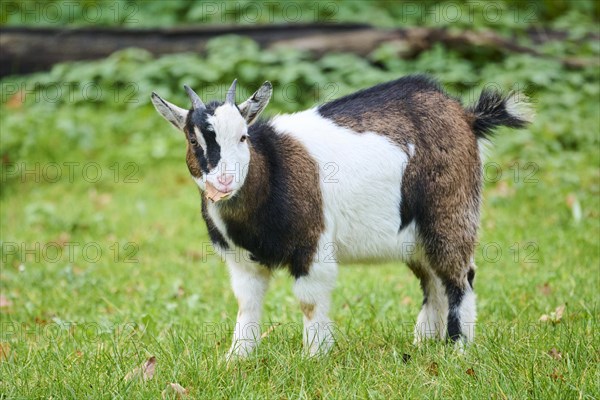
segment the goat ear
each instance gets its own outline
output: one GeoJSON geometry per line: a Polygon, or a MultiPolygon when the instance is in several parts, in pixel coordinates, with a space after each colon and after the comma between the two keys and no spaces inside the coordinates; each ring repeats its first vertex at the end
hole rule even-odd
{"type": "Polygon", "coordinates": [[[152,92],[151,99],[154,106],[160,115],[164,116],[163,117],[177,128],[183,131],[187,115],[189,111],[181,108],[163,99],[159,96],[156,93],[152,92]]]}
{"type": "Polygon", "coordinates": [[[250,98],[238,106],[242,116],[244,117],[248,125],[251,125],[265,108],[267,105],[272,95],[273,90],[270,82],[266,81],[250,98]]]}

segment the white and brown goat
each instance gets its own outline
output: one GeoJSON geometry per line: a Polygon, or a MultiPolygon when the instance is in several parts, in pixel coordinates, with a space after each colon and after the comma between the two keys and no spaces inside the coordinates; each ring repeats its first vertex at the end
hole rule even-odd
{"type": "Polygon", "coordinates": [[[459,101],[449,96],[430,78],[416,75],[377,85],[308,110],[267,120],[256,120],[272,96],[272,85],[266,81],[247,101],[235,104],[235,80],[227,94],[225,102],[204,103],[189,87],[185,87],[192,103],[192,109],[182,109],[152,94],[152,101],[158,112],[187,136],[187,167],[202,192],[202,212],[212,242],[226,260],[239,309],[230,356],[248,356],[260,338],[259,326],[263,301],[273,269],[286,266],[295,280],[294,289],[304,316],[304,346],[310,354],[325,352],[334,344],[329,312],[339,261],[362,260],[399,260],[405,262],[420,280],[425,298],[415,326],[415,341],[432,338],[471,342],[476,315],[473,281],[475,269],[473,254],[477,237],[482,181],[482,162],[478,144],[499,125],[520,128],[530,122],[527,105],[515,92],[505,97],[495,91],[483,91],[477,103],[465,109],[459,101]]]}

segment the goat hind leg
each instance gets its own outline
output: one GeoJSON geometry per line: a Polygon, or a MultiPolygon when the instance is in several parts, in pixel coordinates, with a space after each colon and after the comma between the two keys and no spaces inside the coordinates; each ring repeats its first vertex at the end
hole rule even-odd
{"type": "Polygon", "coordinates": [[[410,268],[420,280],[422,291],[423,289],[423,303],[414,330],[414,343],[417,344],[429,339],[443,339],[446,334],[446,321],[448,310],[448,304],[445,289],[440,279],[429,266],[423,263],[413,261],[408,264],[410,268]]]}

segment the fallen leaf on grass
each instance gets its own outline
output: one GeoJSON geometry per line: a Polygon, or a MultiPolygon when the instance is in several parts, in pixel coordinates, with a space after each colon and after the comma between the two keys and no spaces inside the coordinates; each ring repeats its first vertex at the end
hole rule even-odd
{"type": "Polygon", "coordinates": [[[470,376],[475,377],[476,375],[476,374],[473,368],[469,368],[466,370],[466,374],[470,376]]]}
{"type": "Polygon", "coordinates": [[[558,307],[557,307],[555,311],[557,320],[561,320],[564,312],[565,306],[566,305],[562,305],[558,307]]]}
{"type": "Polygon", "coordinates": [[[26,96],[26,92],[23,90],[19,90],[19,91],[9,98],[5,104],[6,107],[10,109],[18,109],[22,108],[22,107],[25,102],[26,96]]]}
{"type": "Polygon", "coordinates": [[[559,373],[558,369],[554,369],[552,373],[552,374],[549,375],[550,378],[556,381],[557,380],[565,381],[564,380],[564,375],[559,373]]]}
{"type": "Polygon", "coordinates": [[[438,376],[439,372],[439,367],[437,363],[436,362],[432,362],[428,367],[427,370],[429,374],[436,376],[438,376]]]}
{"type": "Polygon", "coordinates": [[[500,181],[497,185],[492,191],[493,194],[500,198],[507,198],[513,196],[515,193],[515,189],[509,186],[507,182],[505,181],[500,181]]]}
{"type": "Polygon", "coordinates": [[[0,295],[0,308],[7,308],[12,306],[12,301],[5,296],[4,295],[0,295]]]}
{"type": "Polygon", "coordinates": [[[560,361],[562,358],[562,353],[555,348],[553,348],[548,351],[548,355],[555,359],[560,361]]]}
{"type": "Polygon", "coordinates": [[[8,360],[10,355],[11,349],[10,344],[6,342],[0,342],[0,361],[8,360]]]}
{"type": "Polygon", "coordinates": [[[96,209],[102,209],[106,206],[111,203],[112,199],[112,195],[108,193],[100,193],[95,189],[93,189],[88,192],[89,193],[89,197],[94,204],[96,209]]]}
{"type": "Polygon", "coordinates": [[[52,243],[56,244],[62,248],[63,247],[69,242],[70,242],[71,238],[70,234],[66,232],[62,232],[56,239],[48,243],[52,243]]]}
{"type": "Polygon", "coordinates": [[[281,324],[277,323],[273,325],[271,325],[263,334],[262,332],[261,339],[262,339],[266,338],[269,334],[275,330],[275,328],[279,326],[281,324]]]}
{"type": "Polygon", "coordinates": [[[580,222],[582,217],[582,209],[579,201],[575,195],[573,194],[569,194],[566,199],[566,203],[567,205],[570,209],[572,213],[572,217],[576,223],[580,222]]]}
{"type": "Polygon", "coordinates": [[[197,261],[202,260],[203,256],[203,253],[199,251],[195,250],[190,250],[186,252],[186,258],[190,259],[192,261],[197,261]]]}
{"type": "Polygon", "coordinates": [[[162,391],[161,396],[162,394],[162,399],[165,399],[169,397],[173,394],[175,395],[175,398],[180,399],[186,397],[187,397],[188,392],[189,391],[177,383],[168,383],[166,388],[162,391]]]}
{"type": "Polygon", "coordinates": [[[554,311],[549,314],[544,314],[538,319],[542,322],[550,322],[554,324],[556,324],[560,322],[562,318],[565,309],[565,305],[562,305],[557,307],[554,311]]]}
{"type": "Polygon", "coordinates": [[[144,382],[153,378],[155,372],[156,362],[156,357],[152,356],[147,360],[141,366],[137,367],[126,375],[124,379],[128,381],[135,379],[142,379],[144,382]]]}
{"type": "Polygon", "coordinates": [[[552,293],[552,289],[549,284],[548,281],[541,286],[537,287],[544,296],[548,296],[552,293]]]}
{"type": "Polygon", "coordinates": [[[404,305],[411,305],[413,302],[412,298],[408,296],[406,296],[401,300],[401,304],[404,305]]]}

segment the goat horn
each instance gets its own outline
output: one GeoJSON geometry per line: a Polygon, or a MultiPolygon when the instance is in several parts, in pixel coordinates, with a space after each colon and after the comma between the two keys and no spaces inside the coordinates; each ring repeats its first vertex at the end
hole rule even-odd
{"type": "Polygon", "coordinates": [[[236,91],[237,79],[234,79],[233,83],[232,84],[228,90],[226,96],[226,103],[232,104],[235,105],[235,97],[236,91]]]}
{"type": "Polygon", "coordinates": [[[188,95],[192,103],[193,108],[194,110],[198,109],[202,109],[206,107],[200,98],[189,86],[185,85],[184,84],[184,88],[188,95]]]}

